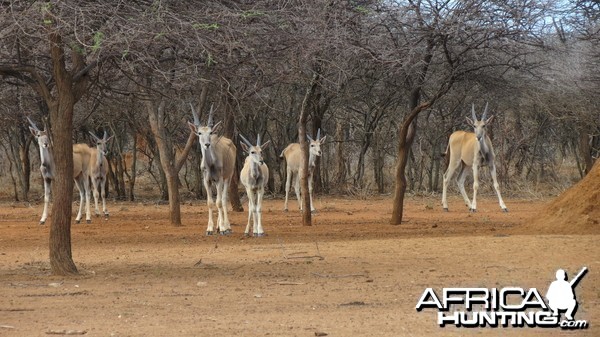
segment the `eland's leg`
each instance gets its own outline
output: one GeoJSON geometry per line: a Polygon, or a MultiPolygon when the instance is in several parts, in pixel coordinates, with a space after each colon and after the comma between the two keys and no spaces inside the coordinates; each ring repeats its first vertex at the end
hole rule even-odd
{"type": "Polygon", "coordinates": [[[90,200],[90,190],[89,177],[85,176],[82,179],[85,192],[86,202],[86,221],[87,223],[91,223],[91,219],[90,200]]]}
{"type": "Polygon", "coordinates": [[[473,161],[473,196],[470,211],[472,212],[476,212],[477,206],[476,197],[477,199],[477,193],[479,186],[479,173],[478,171],[479,169],[477,161],[473,161]]]}
{"type": "Polygon", "coordinates": [[[51,181],[49,178],[44,178],[44,207],[43,211],[42,216],[39,223],[41,225],[45,224],[46,218],[47,220],[48,210],[48,206],[50,201],[51,181]]]}
{"type": "Polygon", "coordinates": [[[253,216],[254,212],[254,193],[251,188],[246,188],[246,190],[248,198],[248,219],[246,228],[244,232],[245,236],[249,236],[251,224],[251,220],[253,216]]]}
{"type": "Polygon", "coordinates": [[[254,235],[258,237],[264,236],[264,231],[262,225],[262,205],[264,193],[264,187],[259,189],[257,193],[257,200],[255,206],[255,214],[254,231],[254,235]]]}
{"type": "Polygon", "coordinates": [[[303,208],[302,199],[301,201],[300,192],[300,173],[296,174],[294,187],[296,196],[297,198],[299,209],[302,210],[303,208]]]}
{"type": "Polygon", "coordinates": [[[96,217],[99,217],[100,215],[98,200],[100,196],[99,189],[100,182],[99,179],[93,178],[92,180],[93,190],[93,194],[95,211],[94,213],[96,217]]]}
{"type": "Polygon", "coordinates": [[[313,201],[313,175],[311,174],[308,178],[309,191],[309,195],[311,212],[316,212],[313,201]]]}
{"type": "Polygon", "coordinates": [[[223,234],[228,234],[232,233],[230,222],[228,216],[228,192],[230,181],[230,179],[228,179],[223,181],[222,201],[221,206],[222,204],[222,210],[223,220],[221,232],[223,234]]]}
{"type": "Polygon", "coordinates": [[[106,188],[105,190],[106,184],[106,178],[104,178],[101,183],[100,188],[100,194],[102,201],[103,213],[106,220],[109,216],[109,212],[107,211],[106,202],[106,188]]]}
{"type": "Polygon", "coordinates": [[[223,208],[222,195],[223,197],[223,181],[221,178],[217,184],[217,190],[216,203],[218,215],[217,223],[217,227],[219,231],[222,235],[227,233],[224,233],[225,229],[224,227],[223,208]]]}
{"type": "Polygon", "coordinates": [[[471,209],[471,202],[469,199],[465,189],[465,182],[468,172],[465,166],[461,164],[461,169],[457,177],[457,184],[461,194],[463,197],[466,206],[470,209],[471,209]]]}
{"type": "Polygon", "coordinates": [[[504,212],[508,212],[508,210],[502,198],[500,191],[499,184],[497,180],[497,174],[495,164],[492,164],[491,167],[490,171],[493,181],[494,188],[497,194],[499,200],[499,204],[502,209],[504,212]]]}
{"type": "Polygon", "coordinates": [[[285,195],[284,211],[288,212],[288,199],[291,182],[292,174],[291,170],[288,167],[287,169],[286,182],[285,189],[286,197],[285,195]]]}
{"type": "Polygon", "coordinates": [[[214,203],[212,197],[212,193],[211,186],[208,180],[208,177],[204,177],[204,186],[206,191],[207,197],[208,219],[208,224],[206,232],[206,235],[213,235],[214,233],[213,211],[213,207],[214,203]]]}
{"type": "Polygon", "coordinates": [[[74,180],[74,181],[78,191],[79,191],[80,197],[78,213],[75,219],[76,223],[80,223],[81,220],[83,207],[84,203],[85,191],[82,183],[79,178],[74,180]]]}
{"type": "Polygon", "coordinates": [[[453,177],[456,170],[460,164],[462,162],[458,161],[450,161],[447,169],[443,176],[443,184],[442,203],[444,211],[448,211],[447,194],[447,190],[448,184],[451,178],[453,177]]]}

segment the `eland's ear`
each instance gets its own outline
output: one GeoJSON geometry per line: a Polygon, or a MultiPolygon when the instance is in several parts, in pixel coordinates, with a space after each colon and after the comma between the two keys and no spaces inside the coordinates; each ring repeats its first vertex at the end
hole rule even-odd
{"type": "Polygon", "coordinates": [[[38,134],[37,130],[30,126],[29,127],[30,131],[33,136],[37,139],[38,135],[38,134]]]}
{"type": "Polygon", "coordinates": [[[262,144],[261,146],[261,150],[263,150],[263,151],[267,148],[268,148],[271,142],[271,140],[268,140],[268,141],[262,144]]]}
{"type": "Polygon", "coordinates": [[[474,122],[471,118],[467,117],[465,117],[467,122],[470,126],[474,126],[474,122]]]}
{"type": "Polygon", "coordinates": [[[249,153],[249,147],[242,141],[240,141],[240,144],[242,148],[243,152],[249,153]]]}
{"type": "Polygon", "coordinates": [[[493,115],[489,117],[485,122],[486,125],[490,124],[493,120],[494,119],[494,115],[493,115]]]}
{"type": "Polygon", "coordinates": [[[197,130],[196,125],[189,121],[187,123],[190,129],[193,133],[197,133],[197,130]]]}
{"type": "Polygon", "coordinates": [[[319,140],[320,144],[324,144],[325,142],[325,140],[327,136],[324,136],[319,140]]]}

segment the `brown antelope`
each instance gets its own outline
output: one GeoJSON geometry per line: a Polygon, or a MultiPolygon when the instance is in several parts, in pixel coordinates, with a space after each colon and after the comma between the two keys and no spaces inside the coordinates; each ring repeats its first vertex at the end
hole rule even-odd
{"type": "Polygon", "coordinates": [[[451,134],[445,155],[448,161],[448,166],[443,178],[443,187],[442,202],[444,210],[448,212],[447,195],[447,187],[450,180],[458,169],[457,183],[466,205],[471,212],[475,212],[477,208],[477,193],[479,185],[479,166],[489,166],[495,191],[496,191],[501,209],[506,213],[508,210],[501,196],[496,171],[495,160],[495,156],[491,141],[489,137],[486,133],[486,126],[492,122],[494,115],[486,119],[488,108],[487,102],[481,121],[476,118],[474,103],[472,107],[472,119],[466,118],[469,124],[474,127],[474,132],[457,131],[451,134]],[[464,185],[465,179],[468,173],[467,168],[472,166],[473,176],[473,199],[471,203],[466,193],[464,185]]]}
{"type": "Polygon", "coordinates": [[[197,134],[202,154],[201,168],[203,175],[204,186],[207,194],[207,203],[209,211],[209,217],[206,235],[210,235],[214,234],[213,212],[213,203],[211,186],[215,184],[217,192],[216,200],[216,204],[218,211],[218,231],[225,236],[232,233],[227,211],[227,196],[229,185],[235,170],[236,148],[232,141],[228,138],[216,135],[220,122],[213,124],[213,109],[211,105],[207,125],[203,127],[200,123],[199,117],[192,104],[192,111],[194,119],[194,124],[188,122],[190,129],[197,134]]]}
{"type": "MultiPolygon", "coordinates": [[[[40,154],[40,160],[41,164],[40,169],[42,175],[44,186],[44,207],[42,216],[40,220],[40,225],[44,225],[48,214],[48,207],[50,199],[51,187],[52,180],[54,179],[54,173],[55,167],[51,149],[51,144],[50,139],[46,130],[39,130],[35,124],[31,119],[27,118],[30,124],[29,129],[38,143],[40,154]]],[[[76,151],[77,147],[84,144],[75,144],[73,147],[73,167],[74,181],[80,195],[80,200],[78,213],[76,219],[77,224],[81,221],[83,202],[85,196],[86,210],[86,222],[91,223],[89,193],[89,183],[87,170],[87,166],[89,162],[84,156],[76,151]]]]}
{"type": "Polygon", "coordinates": [[[105,195],[105,188],[108,170],[108,162],[106,158],[108,141],[114,137],[112,136],[108,137],[107,132],[105,131],[102,139],[98,138],[93,132],[89,132],[96,144],[96,147],[90,149],[89,177],[91,178],[95,207],[95,212],[96,216],[100,216],[100,213],[98,205],[98,200],[101,196],[104,217],[107,219],[109,216],[106,206],[105,195]]]}
{"type": "Polygon", "coordinates": [[[265,188],[268,182],[269,176],[269,170],[263,159],[262,151],[268,147],[270,140],[261,145],[260,135],[257,136],[256,146],[253,146],[245,137],[240,134],[241,139],[244,141],[239,143],[244,151],[248,154],[240,174],[240,180],[245,187],[248,197],[248,220],[244,235],[248,236],[251,223],[251,218],[253,218],[253,235],[257,237],[264,236],[264,231],[262,225],[262,202],[265,188]]]}
{"type": "MultiPolygon", "coordinates": [[[[284,211],[288,212],[288,199],[291,180],[293,175],[295,179],[294,187],[298,202],[299,208],[302,211],[302,201],[300,195],[300,176],[302,173],[303,159],[300,143],[291,143],[280,153],[280,158],[285,158],[287,170],[286,189],[286,195],[284,207],[284,211]]],[[[320,130],[318,128],[316,140],[313,140],[310,136],[306,135],[309,140],[309,147],[308,180],[311,212],[315,212],[316,210],[314,206],[312,195],[313,187],[313,174],[316,164],[316,157],[321,156],[321,146],[327,137],[320,138],[320,130]]]]}

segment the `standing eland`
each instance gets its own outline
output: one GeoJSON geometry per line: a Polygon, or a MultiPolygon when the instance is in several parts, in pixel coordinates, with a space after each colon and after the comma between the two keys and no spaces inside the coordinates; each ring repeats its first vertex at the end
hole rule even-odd
{"type": "Polygon", "coordinates": [[[105,186],[107,178],[108,168],[108,162],[106,158],[107,152],[107,144],[109,140],[113,138],[113,136],[108,137],[107,133],[105,130],[104,133],[103,138],[99,138],[91,132],[89,132],[96,144],[96,147],[90,149],[90,156],[89,175],[91,179],[93,190],[93,194],[95,206],[95,212],[96,216],[100,216],[100,213],[98,205],[98,198],[101,197],[102,201],[103,213],[106,220],[109,216],[106,206],[105,186]]]}
{"type": "Polygon", "coordinates": [[[244,235],[249,236],[250,230],[251,218],[253,218],[253,236],[260,237],[265,235],[262,224],[262,202],[266,185],[267,185],[269,177],[269,170],[264,161],[262,153],[269,146],[270,140],[261,145],[260,135],[257,136],[256,146],[253,146],[245,137],[239,134],[243,142],[239,142],[244,152],[248,154],[240,174],[240,180],[245,187],[248,197],[248,220],[244,235]]]}
{"type": "Polygon", "coordinates": [[[218,230],[220,234],[227,235],[232,233],[227,211],[227,196],[229,185],[235,170],[236,152],[236,148],[232,141],[228,138],[217,135],[218,126],[222,123],[213,124],[213,107],[211,106],[207,124],[206,126],[201,126],[199,116],[192,104],[191,106],[194,119],[194,123],[188,122],[190,129],[198,136],[202,154],[201,168],[203,175],[203,181],[207,196],[207,201],[209,217],[206,235],[214,235],[213,208],[213,202],[211,185],[215,184],[217,192],[216,199],[216,204],[218,211],[218,230]]]}
{"type": "MultiPolygon", "coordinates": [[[[284,207],[284,211],[288,212],[288,198],[292,176],[294,176],[295,180],[294,187],[298,202],[299,208],[302,211],[302,202],[300,196],[300,176],[303,172],[303,158],[300,143],[291,143],[280,153],[280,158],[285,158],[287,167],[286,191],[286,195],[284,207]]],[[[320,138],[321,129],[318,129],[316,138],[314,141],[310,136],[306,135],[310,142],[309,147],[308,180],[311,212],[315,212],[316,210],[314,206],[312,195],[313,187],[313,173],[316,166],[316,158],[322,154],[321,147],[327,137],[320,138]]]]}
{"type": "Polygon", "coordinates": [[[447,195],[447,188],[450,180],[458,169],[457,183],[466,205],[471,212],[476,212],[477,206],[477,193],[479,185],[479,166],[489,166],[491,175],[493,180],[493,184],[499,200],[499,205],[504,212],[509,212],[501,196],[499,185],[497,178],[495,162],[495,156],[491,141],[489,137],[486,133],[486,126],[492,122],[494,115],[486,119],[488,108],[487,103],[483,114],[481,120],[477,120],[474,103],[472,107],[472,119],[466,118],[469,124],[474,127],[474,132],[457,131],[451,134],[445,154],[448,165],[447,169],[443,177],[443,187],[442,202],[444,210],[448,212],[447,195]],[[473,176],[473,199],[471,203],[466,193],[464,185],[465,179],[468,173],[467,168],[472,166],[473,176]]]}
{"type": "MultiPolygon", "coordinates": [[[[55,166],[51,148],[51,142],[47,130],[40,130],[30,118],[26,118],[30,124],[29,128],[32,134],[38,143],[40,154],[40,170],[42,175],[44,186],[44,207],[42,216],[39,223],[43,225],[47,219],[51,188],[51,184],[54,177],[55,166]]],[[[84,144],[73,144],[73,167],[74,181],[80,195],[80,200],[78,213],[76,219],[76,223],[80,223],[82,215],[83,202],[85,196],[86,210],[86,218],[87,224],[91,222],[89,194],[89,188],[88,169],[89,162],[84,155],[77,152],[76,148],[80,145],[88,146],[84,144]]]]}

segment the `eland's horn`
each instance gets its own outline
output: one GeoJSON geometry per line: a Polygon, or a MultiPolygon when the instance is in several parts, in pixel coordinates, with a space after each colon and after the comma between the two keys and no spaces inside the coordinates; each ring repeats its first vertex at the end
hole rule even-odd
{"type": "Polygon", "coordinates": [[[103,140],[107,140],[108,138],[108,134],[106,130],[104,130],[103,139],[103,140]]]}
{"type": "Polygon", "coordinates": [[[317,132],[317,134],[316,139],[319,140],[320,140],[321,129],[319,128],[317,132]]]}
{"type": "Polygon", "coordinates": [[[210,108],[208,120],[207,124],[209,127],[213,127],[214,122],[213,120],[214,108],[214,104],[211,104],[211,108],[210,108]]]}
{"type": "Polygon", "coordinates": [[[250,147],[254,146],[240,133],[241,134],[238,134],[243,141],[250,147]]]}
{"type": "Polygon", "coordinates": [[[200,125],[200,121],[199,116],[192,103],[189,103],[189,104],[191,108],[194,120],[194,125],[198,126],[200,125]]]}
{"type": "Polygon", "coordinates": [[[476,115],[474,103],[472,103],[472,118],[474,122],[478,120],[476,115]]]}
{"type": "Polygon", "coordinates": [[[488,109],[488,103],[490,102],[486,102],[486,104],[482,117],[482,121],[485,121],[487,115],[488,109]]]}
{"type": "Polygon", "coordinates": [[[35,130],[39,132],[40,131],[39,129],[33,121],[28,117],[26,117],[29,123],[35,130]]]}
{"type": "Polygon", "coordinates": [[[311,142],[314,141],[307,132],[306,135],[306,136],[311,142]]]}
{"type": "Polygon", "coordinates": [[[260,133],[258,133],[257,136],[257,143],[256,141],[257,146],[259,146],[260,148],[261,144],[260,133]]]}

